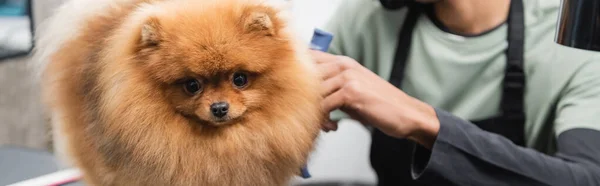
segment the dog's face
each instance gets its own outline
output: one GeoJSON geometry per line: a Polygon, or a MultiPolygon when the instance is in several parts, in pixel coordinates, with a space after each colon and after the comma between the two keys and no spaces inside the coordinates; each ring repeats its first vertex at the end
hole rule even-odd
{"type": "MultiPolygon", "coordinates": [[[[164,96],[176,111],[198,124],[213,126],[223,126],[243,119],[249,113],[261,110],[264,114],[270,109],[277,109],[270,106],[269,95],[277,94],[278,87],[289,86],[284,77],[276,74],[285,72],[285,66],[295,62],[290,45],[285,39],[277,36],[283,22],[275,18],[274,11],[266,7],[244,7],[237,10],[229,8],[224,8],[220,15],[212,15],[201,11],[182,13],[185,17],[169,17],[151,18],[141,27],[137,56],[147,71],[157,84],[158,90],[164,91],[164,96]],[[221,16],[229,13],[233,16],[221,16]]],[[[215,13],[219,11],[206,11],[215,13]]]]}
{"type": "Polygon", "coordinates": [[[260,87],[255,87],[253,81],[260,81],[261,72],[247,70],[242,67],[232,68],[232,69],[215,71],[215,73],[203,73],[201,68],[197,73],[192,71],[187,75],[181,77],[167,88],[168,98],[171,99],[173,106],[185,116],[198,122],[217,126],[229,123],[242,117],[249,108],[256,107],[250,99],[260,99],[260,87]]]}

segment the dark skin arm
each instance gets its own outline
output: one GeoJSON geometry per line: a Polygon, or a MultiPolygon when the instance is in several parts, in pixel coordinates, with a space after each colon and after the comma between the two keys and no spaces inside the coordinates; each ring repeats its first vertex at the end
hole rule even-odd
{"type": "MultiPolygon", "coordinates": [[[[318,65],[322,75],[322,94],[324,98],[322,105],[326,113],[339,109],[346,113],[354,119],[363,123],[372,125],[388,135],[399,138],[406,138],[412,140],[425,147],[430,148],[434,143],[440,127],[434,108],[427,104],[406,94],[368,69],[364,67],[354,60],[348,57],[332,55],[327,53],[316,51],[312,51],[313,56],[318,65]]],[[[323,125],[325,130],[335,130],[337,127],[337,121],[329,121],[323,125]]]]}
{"type": "MultiPolygon", "coordinates": [[[[412,173],[414,179],[433,185],[595,185],[600,184],[600,163],[598,143],[600,136],[600,131],[589,129],[575,129],[562,133],[558,138],[558,154],[552,156],[527,148],[517,146],[504,137],[484,131],[472,124],[411,97],[348,57],[337,56],[315,51],[313,55],[322,71],[323,80],[322,85],[324,100],[322,104],[328,113],[336,109],[344,111],[354,119],[377,128],[389,136],[409,139],[419,144],[414,155],[422,158],[413,160],[412,173]]],[[[338,127],[334,120],[323,124],[325,130],[334,130],[338,127]]],[[[594,92],[587,92],[585,88],[581,94],[586,94],[589,99],[598,94],[594,92]]]]}

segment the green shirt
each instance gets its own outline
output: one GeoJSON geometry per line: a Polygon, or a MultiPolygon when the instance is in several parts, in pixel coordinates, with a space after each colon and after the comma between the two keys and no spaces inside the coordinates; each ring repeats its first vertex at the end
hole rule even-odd
{"type": "MultiPolygon", "coordinates": [[[[570,48],[559,45],[554,42],[555,30],[560,2],[556,0],[524,0],[526,33],[524,61],[526,78],[525,101],[526,122],[524,130],[527,146],[549,154],[555,152],[555,139],[560,133],[570,129],[581,128],[600,130],[600,53],[570,48]]],[[[433,106],[447,111],[463,119],[470,120],[478,120],[492,117],[500,114],[501,84],[503,80],[506,61],[507,37],[507,25],[505,24],[484,35],[473,37],[463,37],[445,32],[436,27],[426,15],[422,15],[416,24],[402,86],[404,92],[433,106]]],[[[387,80],[390,76],[400,28],[407,13],[406,9],[391,12],[382,8],[379,1],[367,0],[346,0],[338,9],[325,29],[335,35],[329,53],[349,56],[387,80]]]]}

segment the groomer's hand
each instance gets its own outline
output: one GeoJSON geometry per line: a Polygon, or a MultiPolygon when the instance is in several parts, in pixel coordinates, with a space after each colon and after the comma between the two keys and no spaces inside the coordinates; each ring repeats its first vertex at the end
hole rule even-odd
{"type": "MultiPolygon", "coordinates": [[[[391,84],[349,57],[332,55],[327,53],[316,51],[312,51],[312,56],[316,61],[322,76],[322,94],[324,98],[322,105],[327,115],[334,110],[339,109],[348,114],[352,118],[364,124],[372,125],[388,135],[399,138],[408,138],[426,147],[430,148],[434,142],[439,130],[439,123],[434,108],[406,94],[391,84]]],[[[337,129],[337,122],[333,121],[329,121],[323,125],[324,130],[333,130],[337,129]]]]}

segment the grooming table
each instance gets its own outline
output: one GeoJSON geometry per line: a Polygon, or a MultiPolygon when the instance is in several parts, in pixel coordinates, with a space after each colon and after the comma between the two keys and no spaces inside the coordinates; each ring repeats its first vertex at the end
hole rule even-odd
{"type": "MultiPolygon", "coordinates": [[[[48,152],[31,149],[6,146],[2,146],[0,149],[0,185],[8,185],[38,177],[59,171],[58,162],[54,156],[48,152]]],[[[73,182],[71,183],[63,184],[60,186],[83,186],[83,184],[79,182],[73,182]]]]}

